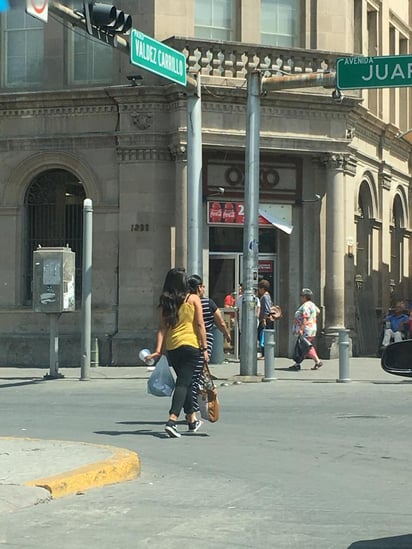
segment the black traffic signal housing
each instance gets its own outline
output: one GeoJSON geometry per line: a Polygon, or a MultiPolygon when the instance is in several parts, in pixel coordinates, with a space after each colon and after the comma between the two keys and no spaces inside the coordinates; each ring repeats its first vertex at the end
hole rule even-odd
{"type": "Polygon", "coordinates": [[[103,31],[109,34],[128,34],[132,26],[132,17],[112,5],[100,3],[90,2],[83,0],[83,10],[85,18],[87,30],[89,34],[93,35],[93,28],[103,31]]]}

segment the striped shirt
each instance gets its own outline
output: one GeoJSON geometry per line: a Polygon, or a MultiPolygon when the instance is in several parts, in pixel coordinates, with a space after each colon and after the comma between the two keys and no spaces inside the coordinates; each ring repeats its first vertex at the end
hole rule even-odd
{"type": "Polygon", "coordinates": [[[211,354],[213,346],[213,334],[214,318],[214,314],[218,308],[215,302],[211,298],[207,297],[202,297],[201,301],[203,313],[203,317],[206,331],[207,341],[207,346],[209,355],[211,354]]]}

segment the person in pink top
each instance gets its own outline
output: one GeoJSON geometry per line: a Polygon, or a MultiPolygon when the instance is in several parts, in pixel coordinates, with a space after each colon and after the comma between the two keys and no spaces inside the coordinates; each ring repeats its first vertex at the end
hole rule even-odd
{"type": "MultiPolygon", "coordinates": [[[[318,370],[323,364],[319,358],[313,342],[317,332],[317,316],[320,311],[313,301],[313,292],[308,288],[303,288],[300,295],[302,303],[295,313],[293,324],[293,332],[295,336],[303,336],[311,345],[307,353],[303,358],[311,358],[315,363],[311,370],[318,370]]],[[[294,365],[288,369],[297,371],[301,370],[301,363],[297,361],[294,365]]]]}

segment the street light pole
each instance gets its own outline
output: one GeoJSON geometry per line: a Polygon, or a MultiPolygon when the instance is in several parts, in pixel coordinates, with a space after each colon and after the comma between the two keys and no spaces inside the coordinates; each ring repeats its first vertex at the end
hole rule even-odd
{"type": "Polygon", "coordinates": [[[187,179],[187,270],[188,274],[197,274],[203,278],[202,243],[203,218],[202,213],[202,137],[201,106],[201,91],[200,72],[196,76],[196,90],[193,92],[188,91],[187,102],[187,170],[188,174],[187,179]]]}
{"type": "Polygon", "coordinates": [[[255,293],[258,282],[258,224],[259,192],[259,150],[260,128],[260,71],[253,71],[248,74],[247,81],[247,113],[246,136],[245,181],[244,210],[243,265],[243,281],[244,289],[242,303],[242,314],[240,366],[240,376],[257,375],[257,331],[255,293]]]}

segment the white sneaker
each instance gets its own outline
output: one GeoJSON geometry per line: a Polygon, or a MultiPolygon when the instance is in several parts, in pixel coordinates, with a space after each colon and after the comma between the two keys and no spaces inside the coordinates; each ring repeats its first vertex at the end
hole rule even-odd
{"type": "Polygon", "coordinates": [[[170,421],[168,421],[165,426],[165,430],[169,437],[172,438],[180,438],[181,436],[177,429],[176,424],[175,424],[170,421]]]}
{"type": "Polygon", "coordinates": [[[188,424],[188,429],[190,433],[194,433],[198,431],[202,425],[204,423],[200,420],[196,420],[195,422],[191,423],[188,424]]]}

